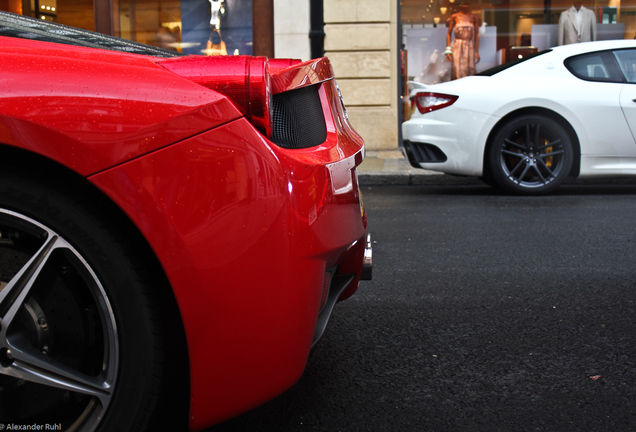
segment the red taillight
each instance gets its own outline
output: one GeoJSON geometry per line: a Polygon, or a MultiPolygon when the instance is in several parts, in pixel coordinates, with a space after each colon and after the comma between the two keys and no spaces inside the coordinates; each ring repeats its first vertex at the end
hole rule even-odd
{"type": "Polygon", "coordinates": [[[198,57],[193,56],[163,60],[157,62],[164,68],[183,77],[227,96],[237,107],[248,120],[264,133],[267,137],[271,137],[270,75],[267,57],[237,56],[198,57]]]}
{"type": "Polygon", "coordinates": [[[214,57],[188,56],[166,59],[158,59],[157,64],[186,79],[220,93],[229,98],[241,112],[243,116],[269,138],[272,139],[272,127],[273,111],[272,96],[323,82],[334,78],[329,60],[325,58],[315,59],[302,63],[298,60],[290,59],[268,59],[264,57],[240,56],[218,56],[214,57]]]}
{"type": "Polygon", "coordinates": [[[418,109],[422,114],[447,107],[453,104],[458,98],[458,96],[427,92],[421,92],[412,97],[412,101],[414,101],[418,109]]]}

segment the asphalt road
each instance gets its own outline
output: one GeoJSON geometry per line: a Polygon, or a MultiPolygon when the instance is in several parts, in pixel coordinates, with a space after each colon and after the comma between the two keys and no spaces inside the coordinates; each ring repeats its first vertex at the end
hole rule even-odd
{"type": "Polygon", "coordinates": [[[636,186],[565,186],[549,197],[518,197],[502,195],[485,186],[447,187],[365,187],[363,191],[374,242],[374,281],[364,283],[356,296],[339,304],[324,337],[311,355],[305,373],[297,385],[278,398],[246,414],[208,431],[636,431],[636,186]]]}

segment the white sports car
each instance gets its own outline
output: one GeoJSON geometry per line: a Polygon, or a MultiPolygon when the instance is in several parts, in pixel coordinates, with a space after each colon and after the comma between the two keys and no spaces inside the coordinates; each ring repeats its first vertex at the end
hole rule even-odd
{"type": "Polygon", "coordinates": [[[459,175],[479,176],[487,182],[514,193],[539,194],[551,192],[568,177],[590,177],[636,175],[636,40],[619,40],[585,43],[556,47],[518,61],[493,68],[477,75],[446,83],[415,88],[410,94],[414,109],[412,117],[402,125],[405,153],[414,167],[459,175]]]}

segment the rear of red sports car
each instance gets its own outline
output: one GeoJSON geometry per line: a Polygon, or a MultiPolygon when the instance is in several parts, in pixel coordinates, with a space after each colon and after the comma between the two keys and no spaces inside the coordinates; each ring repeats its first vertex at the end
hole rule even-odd
{"type": "MultiPolygon", "coordinates": [[[[367,237],[367,222],[355,170],[364,158],[363,141],[351,127],[328,59],[303,62],[242,56],[213,57],[124,54],[111,37],[109,50],[44,42],[45,31],[33,24],[25,39],[0,36],[0,226],[0,420],[16,424],[55,423],[72,430],[141,430],[172,416],[183,401],[182,419],[197,431],[255,407],[291,387],[303,372],[311,347],[320,338],[336,302],[353,295],[362,279],[370,278],[370,247],[367,237]]],[[[4,35],[18,37],[30,23],[5,14],[4,35]]]]}

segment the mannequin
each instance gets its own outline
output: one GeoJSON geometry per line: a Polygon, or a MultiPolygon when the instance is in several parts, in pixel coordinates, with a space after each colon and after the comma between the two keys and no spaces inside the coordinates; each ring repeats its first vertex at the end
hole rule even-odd
{"type": "Polygon", "coordinates": [[[221,36],[220,30],[212,30],[208,41],[207,42],[206,50],[204,51],[206,56],[210,56],[227,55],[226,45],[221,36]]]}
{"type": "Polygon", "coordinates": [[[220,18],[223,13],[222,2],[221,0],[210,0],[211,11],[210,28],[213,29],[219,29],[221,22],[220,18]]]}
{"type": "Polygon", "coordinates": [[[451,80],[453,80],[472,75],[476,73],[475,63],[479,61],[480,57],[478,52],[479,48],[479,29],[480,23],[478,17],[471,13],[469,4],[465,3],[461,3],[459,12],[452,15],[451,14],[447,36],[447,47],[444,53],[447,61],[451,62],[451,80]],[[451,46],[453,30],[455,34],[455,38],[451,46]]]}
{"type": "Polygon", "coordinates": [[[558,25],[558,45],[562,45],[583,42],[593,41],[597,40],[597,31],[596,18],[593,11],[584,7],[581,1],[576,0],[571,8],[561,13],[558,25]]]}

